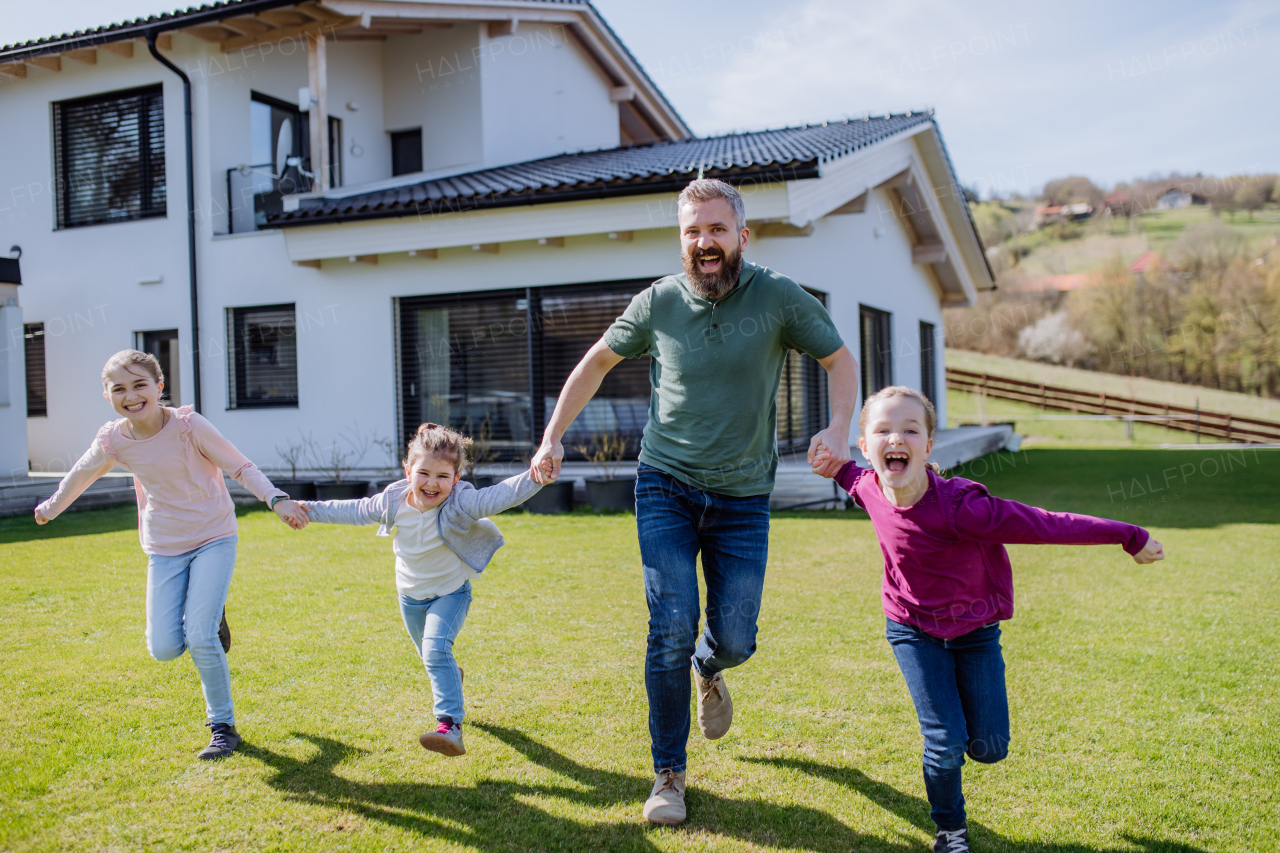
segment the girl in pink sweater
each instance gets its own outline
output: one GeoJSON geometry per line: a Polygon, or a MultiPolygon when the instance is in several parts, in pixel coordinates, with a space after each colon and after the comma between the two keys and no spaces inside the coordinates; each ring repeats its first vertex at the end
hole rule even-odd
{"type": "Polygon", "coordinates": [[[236,556],[237,524],[232,502],[223,478],[224,471],[271,508],[296,530],[307,525],[306,512],[271,482],[206,420],[189,407],[173,408],[158,404],[165,381],[157,360],[149,354],[127,349],[112,356],[103,368],[104,396],[122,418],[102,426],[92,444],[60,484],[54,495],[34,509],[38,525],[53,520],[96,480],[118,465],[133,473],[139,511],[139,531],[143,551],[147,554],[146,637],[149,653],[159,661],[173,660],[189,649],[200,676],[212,738],[210,744],[198,754],[201,759],[223,758],[241,743],[235,724],[226,652],[230,646],[230,632],[225,620],[225,606],[236,556]]]}
{"type": "MultiPolygon", "coordinates": [[[[1012,570],[1004,544],[1120,544],[1140,565],[1165,558],[1161,544],[1140,527],[1090,516],[1051,512],[991,496],[982,484],[959,478],[943,479],[929,459],[936,427],[935,408],[919,391],[903,386],[890,386],[870,396],[859,417],[859,449],[873,467],[868,471],[849,461],[834,478],[870,516],[885,559],[881,601],[887,622],[886,635],[912,695],[924,740],[923,769],[925,786],[937,831],[934,848],[939,853],[969,852],[961,773],[965,755],[982,763],[996,763],[1008,755],[1009,721],[999,623],[1013,616],[1012,570]]],[[[811,460],[816,471],[830,454],[820,443],[811,460]]]]}

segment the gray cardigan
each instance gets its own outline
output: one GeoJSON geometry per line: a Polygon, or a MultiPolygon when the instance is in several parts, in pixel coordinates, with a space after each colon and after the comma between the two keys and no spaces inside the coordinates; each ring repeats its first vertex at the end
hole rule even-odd
{"type": "MultiPolygon", "coordinates": [[[[504,542],[503,536],[488,516],[519,505],[541,489],[527,471],[484,489],[477,489],[470,483],[460,480],[439,508],[437,522],[440,539],[475,571],[482,572],[504,542]]],[[[402,501],[409,489],[408,479],[402,479],[391,484],[377,495],[359,500],[306,501],[311,521],[336,524],[363,525],[379,523],[378,536],[389,536],[402,501]]]]}

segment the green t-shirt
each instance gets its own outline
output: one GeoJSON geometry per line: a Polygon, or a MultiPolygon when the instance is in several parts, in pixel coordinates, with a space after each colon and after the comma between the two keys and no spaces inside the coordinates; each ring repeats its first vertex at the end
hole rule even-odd
{"type": "Polygon", "coordinates": [[[631,358],[650,353],[651,400],[639,460],[699,489],[734,496],[769,494],[773,489],[777,463],[776,395],[788,351],[794,349],[822,360],[844,344],[823,304],[792,280],[766,268],[745,262],[737,286],[715,304],[694,294],[683,274],[664,277],[637,295],[605,334],[604,341],[619,356],[631,358]]]}

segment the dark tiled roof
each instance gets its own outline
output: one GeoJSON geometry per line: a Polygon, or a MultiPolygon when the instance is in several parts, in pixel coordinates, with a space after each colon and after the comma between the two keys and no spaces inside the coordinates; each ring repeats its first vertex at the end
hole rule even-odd
{"type": "Polygon", "coordinates": [[[305,225],[675,191],[683,187],[702,170],[705,177],[717,177],[734,184],[775,182],[819,177],[821,163],[845,155],[917,125],[933,122],[929,112],[911,113],[808,126],[570,154],[425,181],[396,188],[335,198],[303,199],[299,210],[272,217],[272,224],[280,226],[305,225]]]}
{"type": "MultiPolygon", "coordinates": [[[[0,48],[0,63],[19,61],[27,57],[59,52],[122,40],[144,37],[147,30],[155,28],[165,31],[215,22],[220,19],[285,6],[295,5],[303,0],[221,0],[215,2],[113,24],[7,45],[0,48]]],[[[541,0],[545,2],[578,5],[590,5],[588,0],[541,0]]]]}

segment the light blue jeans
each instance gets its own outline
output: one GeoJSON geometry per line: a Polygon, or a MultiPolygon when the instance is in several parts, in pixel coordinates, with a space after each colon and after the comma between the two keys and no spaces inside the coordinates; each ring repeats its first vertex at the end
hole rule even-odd
{"type": "Polygon", "coordinates": [[[189,650],[200,677],[209,722],[235,725],[235,719],[227,659],[218,637],[218,630],[227,599],[236,557],[238,537],[234,535],[210,542],[196,549],[177,556],[149,555],[146,601],[146,640],[149,653],[158,661],[174,660],[189,650]]]}
{"type": "Polygon", "coordinates": [[[420,600],[400,595],[401,612],[407,630],[427,671],[433,695],[433,711],[436,719],[461,725],[464,714],[464,706],[461,675],[453,654],[453,644],[463,625],[471,602],[471,583],[467,581],[453,593],[428,599],[420,600]]]}

